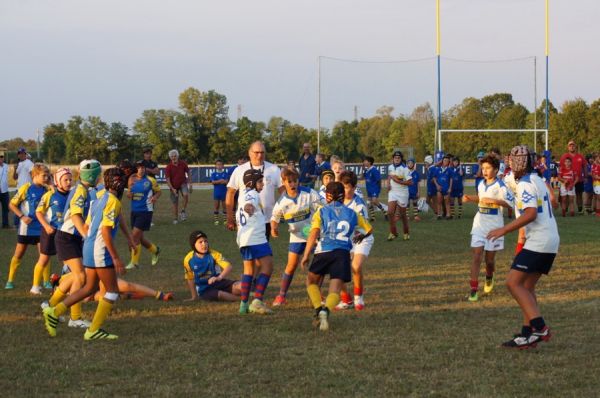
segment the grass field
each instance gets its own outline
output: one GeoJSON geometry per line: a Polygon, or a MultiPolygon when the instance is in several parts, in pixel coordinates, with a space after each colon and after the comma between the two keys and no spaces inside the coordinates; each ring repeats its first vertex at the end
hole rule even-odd
{"type": "MultiPolygon", "coordinates": [[[[532,351],[516,352],[500,349],[498,345],[520,329],[520,312],[503,285],[515,243],[515,235],[507,237],[506,250],[497,257],[498,285],[493,293],[474,304],[467,301],[470,254],[469,246],[473,207],[468,205],[464,219],[451,221],[426,220],[411,225],[411,241],[386,242],[387,226],[380,217],[376,223],[376,242],[366,267],[366,309],[361,312],[333,313],[329,334],[313,330],[302,270],[297,273],[289,294],[289,305],[270,316],[237,315],[238,304],[209,304],[202,302],[182,302],[189,294],[183,278],[182,259],[188,251],[188,233],[198,227],[208,233],[213,247],[223,252],[234,264],[238,278],[242,268],[234,234],[212,224],[212,197],[210,191],[196,191],[192,194],[189,220],[174,227],[171,223],[167,195],[160,199],[154,226],[148,236],[163,248],[160,263],[154,267],[147,265],[128,273],[124,278],[176,294],[177,301],[165,303],[151,299],[119,301],[104,327],[120,336],[118,342],[83,342],[83,329],[70,329],[61,323],[58,336],[51,340],[45,331],[39,306],[42,299],[28,294],[35,257],[30,248],[17,275],[15,291],[0,290],[1,396],[54,396],[291,396],[598,396],[600,363],[600,223],[595,217],[558,218],[562,247],[549,277],[543,277],[538,289],[543,314],[555,333],[554,339],[532,351]]],[[[277,267],[267,292],[269,305],[277,292],[287,248],[287,232],[272,243],[277,267]]],[[[16,231],[0,230],[1,282],[5,280],[16,231]]],[[[84,317],[90,319],[96,305],[84,304],[84,317]]],[[[149,264],[149,253],[143,252],[142,263],[149,264]]],[[[118,238],[120,250],[125,253],[124,239],[118,238]]]]}

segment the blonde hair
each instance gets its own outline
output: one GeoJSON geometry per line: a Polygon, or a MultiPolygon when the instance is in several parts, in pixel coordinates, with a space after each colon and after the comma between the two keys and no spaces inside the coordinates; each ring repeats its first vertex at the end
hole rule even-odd
{"type": "Polygon", "coordinates": [[[42,163],[35,163],[31,171],[31,174],[32,178],[45,172],[47,172],[49,174],[50,174],[50,170],[47,165],[46,165],[42,163]]]}

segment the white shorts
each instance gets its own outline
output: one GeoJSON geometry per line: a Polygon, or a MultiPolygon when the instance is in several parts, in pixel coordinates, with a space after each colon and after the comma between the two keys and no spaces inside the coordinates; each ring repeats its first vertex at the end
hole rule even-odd
{"type": "Polygon", "coordinates": [[[563,183],[560,187],[560,196],[575,196],[575,191],[574,187],[568,190],[569,189],[566,189],[564,184],[563,183]]]}
{"type": "Polygon", "coordinates": [[[593,188],[594,194],[599,195],[600,195],[600,184],[598,185],[594,185],[593,188]]]}
{"type": "Polygon", "coordinates": [[[358,244],[353,244],[353,246],[350,253],[359,254],[369,257],[370,251],[374,243],[374,236],[370,236],[364,239],[363,240],[363,241],[358,244]]]}
{"type": "Polygon", "coordinates": [[[485,251],[499,251],[504,249],[504,236],[492,241],[480,235],[472,234],[471,245],[472,248],[482,247],[483,245],[485,251]]]}
{"type": "Polygon", "coordinates": [[[409,194],[408,192],[404,193],[400,192],[389,191],[388,196],[388,203],[391,202],[397,202],[400,207],[407,207],[409,203],[409,194]]]}

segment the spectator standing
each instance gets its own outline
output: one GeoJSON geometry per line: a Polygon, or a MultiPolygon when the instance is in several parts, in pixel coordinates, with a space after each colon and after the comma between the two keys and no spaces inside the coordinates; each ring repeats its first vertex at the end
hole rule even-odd
{"type": "Polygon", "coordinates": [[[146,168],[146,175],[156,179],[156,177],[160,172],[158,165],[152,158],[153,153],[152,148],[147,147],[143,151],[143,158],[141,161],[142,165],[146,168]]]}
{"type": "Polygon", "coordinates": [[[9,165],[4,163],[4,154],[0,154],[0,204],[2,208],[2,228],[9,228],[8,216],[9,204],[8,179],[8,173],[9,165]]]}
{"type": "Polygon", "coordinates": [[[311,143],[303,143],[303,154],[300,158],[298,163],[300,175],[299,182],[301,186],[306,186],[312,188],[314,183],[316,172],[316,167],[317,165],[315,157],[311,153],[311,143]]]}
{"type": "Polygon", "coordinates": [[[189,168],[186,162],[179,159],[179,155],[178,150],[174,149],[169,152],[170,163],[167,166],[165,171],[166,181],[171,193],[171,201],[173,205],[173,213],[174,215],[173,224],[177,224],[178,220],[185,221],[187,218],[186,210],[189,198],[189,168]],[[181,211],[180,214],[178,211],[179,195],[181,193],[183,200],[181,211]]]}
{"type": "Polygon", "coordinates": [[[567,152],[562,155],[560,159],[560,167],[562,170],[565,166],[565,160],[570,157],[571,161],[571,167],[575,175],[575,193],[578,210],[582,215],[583,211],[583,201],[584,181],[587,176],[587,162],[583,154],[577,153],[577,145],[572,139],[568,144],[567,152]]]}

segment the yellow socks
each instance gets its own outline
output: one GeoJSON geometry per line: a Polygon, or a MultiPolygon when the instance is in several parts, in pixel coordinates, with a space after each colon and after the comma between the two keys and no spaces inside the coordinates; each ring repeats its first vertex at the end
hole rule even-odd
{"type": "Polygon", "coordinates": [[[73,320],[77,320],[81,319],[82,306],[81,302],[80,302],[73,304],[70,308],[70,318],[73,320]]]}
{"type": "Polygon", "coordinates": [[[98,330],[102,325],[108,316],[113,306],[113,304],[103,298],[99,301],[98,306],[93,318],[91,326],[88,329],[89,332],[92,333],[98,330]]]}
{"type": "Polygon", "coordinates": [[[326,306],[329,310],[330,312],[334,310],[336,305],[340,302],[340,295],[337,293],[329,293],[326,299],[326,306]]]}
{"type": "Polygon", "coordinates": [[[131,263],[138,265],[141,253],[141,244],[137,244],[139,245],[136,245],[135,249],[131,251],[131,263]]]}
{"type": "Polygon", "coordinates": [[[34,268],[33,275],[33,286],[41,286],[42,276],[44,272],[44,268],[42,264],[38,262],[36,264],[34,268]]]}
{"type": "Polygon", "coordinates": [[[63,302],[59,302],[54,308],[54,312],[57,317],[61,316],[62,315],[66,312],[68,308],[66,306],[63,302]]]}
{"type": "Polygon", "coordinates": [[[51,269],[51,263],[49,260],[47,264],[44,268],[43,271],[43,279],[44,283],[48,282],[50,281],[51,269]]]}
{"type": "Polygon", "coordinates": [[[158,250],[157,246],[155,244],[151,244],[151,245],[148,249],[151,254],[156,254],[158,250]]]}
{"type": "Polygon", "coordinates": [[[49,300],[49,305],[52,307],[56,307],[58,303],[62,302],[62,300],[66,297],[66,293],[62,292],[58,287],[54,292],[49,300]]]}
{"type": "Polygon", "coordinates": [[[21,263],[21,259],[14,256],[13,256],[10,263],[9,269],[8,282],[13,282],[16,271],[20,265],[21,263]]]}
{"type": "Polygon", "coordinates": [[[319,286],[315,284],[311,284],[307,286],[307,290],[309,298],[312,304],[315,309],[321,307],[321,295],[319,286]]]}

